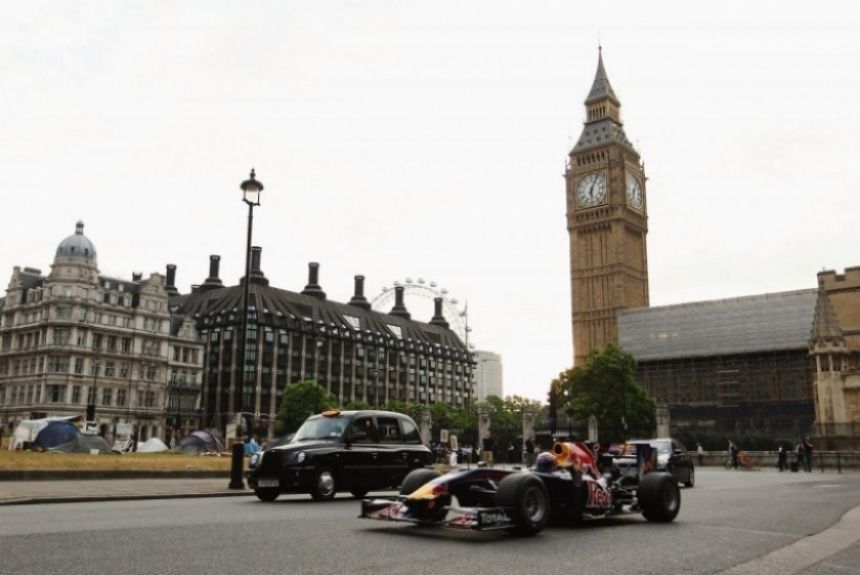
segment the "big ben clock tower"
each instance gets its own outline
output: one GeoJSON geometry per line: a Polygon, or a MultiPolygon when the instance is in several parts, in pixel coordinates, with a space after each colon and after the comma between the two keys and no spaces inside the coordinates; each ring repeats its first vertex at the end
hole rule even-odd
{"type": "Polygon", "coordinates": [[[571,271],[572,322],[575,365],[583,365],[590,351],[618,341],[616,311],[627,308],[646,307],[649,303],[646,238],[647,232],[647,199],[644,170],[639,155],[625,135],[620,116],[620,103],[609,82],[600,51],[594,82],[585,101],[586,119],[579,140],[570,152],[565,175],[571,271]]]}

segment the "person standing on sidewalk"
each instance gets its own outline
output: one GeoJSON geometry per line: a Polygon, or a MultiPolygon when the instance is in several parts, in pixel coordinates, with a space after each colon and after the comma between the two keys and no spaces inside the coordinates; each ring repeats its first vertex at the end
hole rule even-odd
{"type": "Polygon", "coordinates": [[[729,451],[731,459],[731,465],[733,469],[738,470],[738,448],[734,441],[730,439],[729,444],[729,451]]]}
{"type": "Polygon", "coordinates": [[[699,466],[703,466],[704,451],[703,447],[700,442],[697,442],[697,457],[699,466]]]}
{"type": "Polygon", "coordinates": [[[813,445],[809,436],[806,436],[803,441],[802,447],[803,447],[805,471],[809,473],[812,471],[812,467],[813,445]]]}
{"type": "Polygon", "coordinates": [[[782,472],[785,470],[787,462],[787,454],[783,446],[781,444],[778,449],[778,457],[777,466],[780,472],[782,472]]]}

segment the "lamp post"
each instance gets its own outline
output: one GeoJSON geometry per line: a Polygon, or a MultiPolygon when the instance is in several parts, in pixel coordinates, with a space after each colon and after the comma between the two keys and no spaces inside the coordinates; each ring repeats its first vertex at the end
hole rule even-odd
{"type": "Polygon", "coordinates": [[[87,420],[94,423],[96,422],[96,413],[97,391],[97,382],[99,366],[99,362],[98,359],[93,359],[93,387],[89,397],[90,400],[87,409],[87,420]]]}
{"type": "Polygon", "coordinates": [[[251,411],[250,399],[247,395],[246,390],[249,384],[247,371],[248,351],[248,321],[250,298],[250,255],[252,238],[253,216],[253,208],[260,205],[260,196],[263,189],[262,183],[256,180],[254,169],[252,167],[249,179],[244,181],[240,186],[243,192],[243,200],[248,206],[248,220],[245,268],[242,323],[243,364],[242,375],[241,404],[240,411],[251,411]]]}

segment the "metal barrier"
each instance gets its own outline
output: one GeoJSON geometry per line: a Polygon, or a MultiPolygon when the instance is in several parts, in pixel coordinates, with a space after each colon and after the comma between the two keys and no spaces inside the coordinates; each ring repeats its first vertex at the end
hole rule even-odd
{"type": "MultiPolygon", "coordinates": [[[[850,473],[860,472],[860,451],[813,451],[813,469],[821,472],[850,473]]],[[[776,469],[778,460],[778,451],[746,451],[744,455],[752,461],[751,469],[761,469],[765,468],[776,469]]],[[[729,451],[710,451],[703,454],[701,466],[713,466],[724,467],[726,462],[730,459],[729,451]]],[[[797,460],[795,452],[787,452],[787,464],[797,460]]],[[[690,452],[694,460],[699,464],[696,452],[690,452]]],[[[739,470],[745,466],[739,465],[739,470]]],[[[800,470],[804,468],[801,463],[800,470]]]]}

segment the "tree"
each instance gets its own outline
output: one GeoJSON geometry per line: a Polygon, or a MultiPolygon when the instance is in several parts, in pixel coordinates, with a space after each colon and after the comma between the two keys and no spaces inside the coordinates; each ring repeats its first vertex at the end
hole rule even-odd
{"type": "Polygon", "coordinates": [[[552,382],[550,389],[556,396],[559,404],[576,422],[585,423],[592,414],[598,421],[599,438],[603,441],[621,441],[634,437],[651,437],[656,427],[655,401],[635,379],[636,362],[632,355],[611,344],[602,349],[590,352],[586,365],[572,368],[560,374],[558,379],[552,382]]]}
{"type": "Polygon", "coordinates": [[[284,392],[280,408],[277,417],[275,430],[277,434],[291,433],[296,431],[307,418],[311,415],[319,413],[326,409],[333,408],[338,404],[334,396],[321,387],[313,380],[306,380],[288,386],[284,392]]]}

